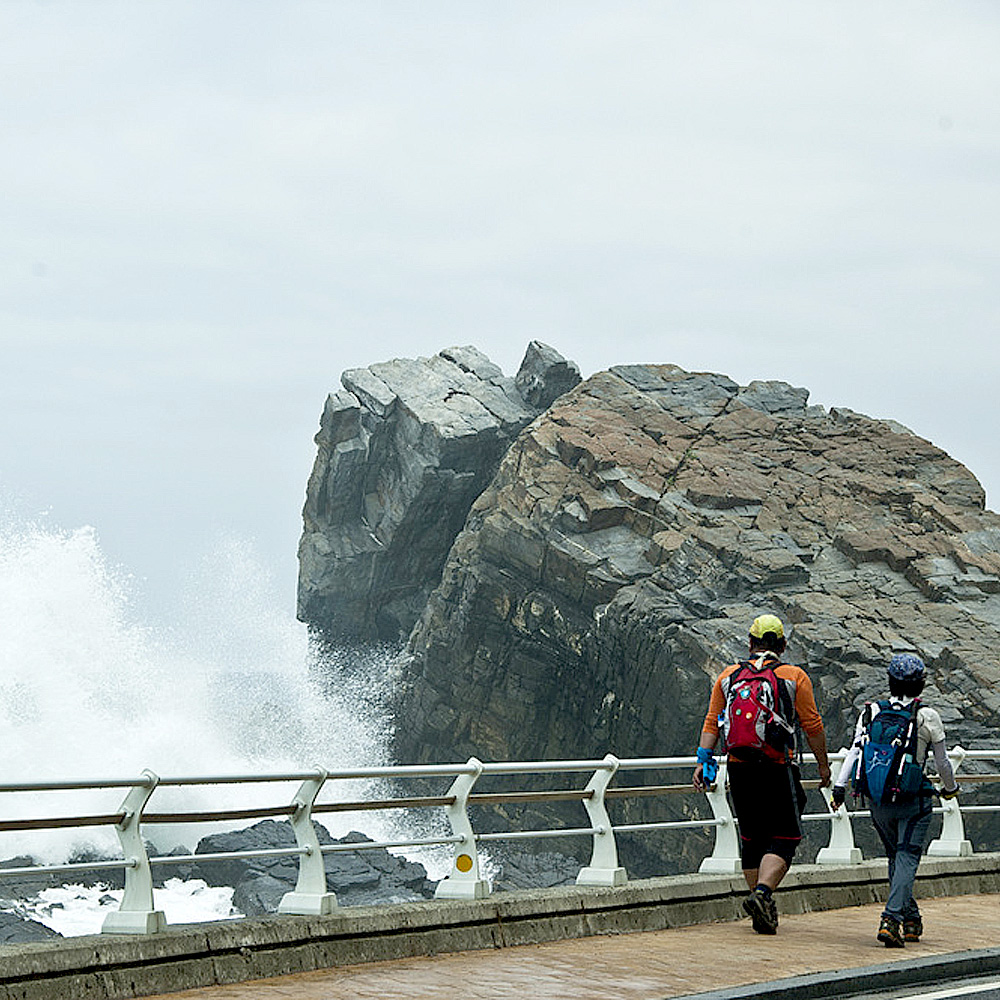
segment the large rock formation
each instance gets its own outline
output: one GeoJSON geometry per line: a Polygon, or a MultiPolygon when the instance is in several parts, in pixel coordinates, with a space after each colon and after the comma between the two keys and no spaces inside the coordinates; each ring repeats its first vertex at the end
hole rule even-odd
{"type": "MultiPolygon", "coordinates": [[[[885,664],[894,648],[917,650],[931,667],[926,698],[941,710],[951,743],[995,745],[1000,675],[1000,517],[986,510],[983,489],[969,470],[903,426],[840,409],[809,407],[807,390],[774,381],[740,386],[723,375],[689,373],[671,365],[640,365],[599,373],[554,400],[539,418],[509,423],[512,444],[497,430],[462,437],[463,455],[482,449],[488,459],[465,484],[460,501],[435,514],[431,503],[413,505],[404,536],[413,547],[425,528],[433,534],[435,556],[415,572],[409,551],[378,552],[377,583],[350,593],[357,620],[374,621],[393,580],[407,581],[405,612],[394,612],[394,626],[403,627],[423,604],[394,678],[395,752],[400,761],[500,760],[685,754],[693,751],[712,680],[722,666],[743,654],[749,622],[761,611],[777,612],[791,629],[787,658],[810,671],[833,748],[846,742],[859,706],[883,688],[885,664]],[[449,531],[465,519],[453,542],[449,531]]],[[[308,600],[313,581],[348,577],[367,548],[323,546],[308,539],[317,522],[307,506],[303,591],[318,623],[339,621],[330,602],[308,600]]],[[[625,822],[661,818],[693,807],[640,799],[620,803],[625,822]]],[[[384,450],[358,448],[355,479],[400,481],[379,466],[384,450]]],[[[697,861],[699,845],[685,846],[683,859],[649,843],[654,871],[688,868],[697,861]]],[[[340,473],[330,479],[314,474],[309,503],[326,494],[327,510],[340,502],[335,483],[354,482],[340,473]]],[[[338,442],[359,440],[327,430],[320,435],[321,458],[338,442]]],[[[355,505],[363,491],[351,487],[344,502],[355,505]]],[[[551,823],[554,814],[532,817],[525,824],[551,823]]],[[[426,418],[454,426],[439,410],[426,418]]]]}
{"type": "Polygon", "coordinates": [[[927,698],[941,709],[951,741],[995,743],[1000,674],[1000,517],[984,509],[984,491],[969,470],[905,428],[844,410],[807,407],[807,391],[771,381],[740,387],[725,376],[689,373],[671,365],[615,367],[580,384],[521,433],[472,509],[410,642],[397,684],[397,755],[405,761],[482,759],[660,755],[692,752],[713,676],[744,651],[748,624],[759,611],[775,611],[792,627],[788,658],[810,670],[834,747],[845,740],[857,707],[881,685],[892,648],[916,649],[931,666],[927,698]]]}
{"type": "Polygon", "coordinates": [[[445,558],[473,502],[491,480],[499,462],[516,435],[561,394],[580,382],[579,370],[546,345],[532,341],[516,378],[511,379],[473,347],[448,349],[429,359],[400,359],[343,373],[343,390],[328,396],[317,437],[318,453],[308,486],[300,548],[299,617],[327,637],[396,640],[406,637],[439,580],[445,558]]]}

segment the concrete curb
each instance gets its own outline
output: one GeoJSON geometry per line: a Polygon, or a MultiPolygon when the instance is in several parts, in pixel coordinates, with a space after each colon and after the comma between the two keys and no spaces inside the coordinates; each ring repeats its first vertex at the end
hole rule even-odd
{"type": "MultiPolygon", "coordinates": [[[[742,918],[741,901],[747,890],[741,875],[691,875],[633,881],[622,888],[559,887],[550,889],[501,893],[476,901],[431,901],[372,907],[346,907],[324,917],[273,916],[172,927],[149,936],[99,935],[0,947],[0,1000],[65,1000],[69,997],[115,1000],[369,962],[667,928],[742,918]]],[[[886,888],[885,860],[850,867],[805,865],[792,868],[777,895],[779,913],[799,913],[878,902],[886,888]]],[[[924,859],[915,889],[920,897],[1000,892],[1000,853],[950,859],[924,859]]]]}
{"type": "Polygon", "coordinates": [[[752,997],[764,1000],[813,1000],[819,998],[847,997],[871,994],[878,991],[933,984],[942,985],[950,980],[978,977],[1000,972],[1000,948],[990,948],[915,959],[904,963],[891,963],[787,978],[766,983],[758,983],[695,994],[670,997],[669,1000],[747,1000],[752,997]]]}

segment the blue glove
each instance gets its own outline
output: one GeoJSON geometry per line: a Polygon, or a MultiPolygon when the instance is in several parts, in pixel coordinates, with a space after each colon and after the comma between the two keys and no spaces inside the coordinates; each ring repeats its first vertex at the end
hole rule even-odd
{"type": "Polygon", "coordinates": [[[707,784],[711,784],[715,783],[718,772],[718,765],[714,757],[714,752],[710,749],[703,747],[698,747],[697,752],[697,760],[702,766],[702,775],[704,780],[707,784]]]}

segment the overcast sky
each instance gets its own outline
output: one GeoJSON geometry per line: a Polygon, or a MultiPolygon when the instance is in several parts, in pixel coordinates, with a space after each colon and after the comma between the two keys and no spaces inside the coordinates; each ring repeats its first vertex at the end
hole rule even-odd
{"type": "Polygon", "coordinates": [[[998,506],[997,377],[1000,372],[1000,9],[995,2],[601,2],[197,0],[0,2],[0,114],[0,501],[65,528],[93,524],[110,559],[132,573],[153,603],[167,596],[221,533],[252,540],[289,608],[293,608],[300,515],[322,403],[346,368],[473,343],[513,375],[529,339],[543,339],[590,373],[623,362],[667,362],[747,381],[778,378],[811,389],[811,401],[900,420],[972,468],[998,506]]]}

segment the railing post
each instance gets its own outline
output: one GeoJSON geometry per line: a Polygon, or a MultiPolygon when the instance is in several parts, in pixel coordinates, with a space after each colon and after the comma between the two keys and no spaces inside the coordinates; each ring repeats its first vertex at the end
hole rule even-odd
{"type": "Polygon", "coordinates": [[[141,836],[141,812],[160,779],[152,771],[143,770],[143,783],[132,788],[122,804],[123,818],[116,828],[126,864],[125,871],[123,900],[118,910],[107,915],[102,925],[102,933],[141,934],[155,933],[166,928],[166,919],[163,912],[154,909],[152,878],[147,852],[141,836]]]}
{"type": "Polygon", "coordinates": [[[278,908],[278,913],[320,916],[327,915],[337,908],[336,894],[328,891],[324,859],[312,819],[312,809],[316,798],[329,773],[321,768],[317,768],[317,777],[305,780],[297,791],[292,803],[294,810],[290,817],[290,823],[295,834],[297,845],[305,851],[299,855],[297,887],[283,896],[278,908]]]}
{"type": "Polygon", "coordinates": [[[614,830],[606,808],[605,793],[619,766],[619,759],[610,753],[603,758],[609,766],[596,769],[585,790],[591,794],[583,800],[591,825],[594,830],[591,864],[580,869],[576,881],[576,885],[589,886],[618,887],[627,883],[627,874],[625,868],[619,865],[614,830]]]}
{"type": "Polygon", "coordinates": [[[468,766],[475,768],[472,774],[459,774],[453,782],[447,794],[455,799],[446,808],[446,814],[454,836],[461,838],[455,845],[451,873],[439,882],[435,890],[435,898],[448,899],[484,899],[490,892],[489,883],[480,877],[479,861],[474,832],[468,817],[468,799],[472,789],[483,770],[483,764],[474,757],[469,759],[468,766]]]}
{"type": "MultiPolygon", "coordinates": [[[[845,802],[840,808],[830,814],[831,830],[829,844],[817,852],[816,864],[845,865],[855,865],[863,862],[863,853],[854,843],[852,822],[845,802]]],[[[829,810],[832,800],[832,787],[826,787],[819,789],[829,810]]],[[[846,756],[849,750],[842,747],[839,753],[846,756]]]]}
{"type": "Polygon", "coordinates": [[[702,860],[698,872],[707,874],[712,873],[734,874],[742,871],[742,864],[735,822],[726,796],[727,764],[720,760],[716,782],[705,793],[717,823],[714,848],[712,855],[702,860]]]}
{"type": "MultiPolygon", "coordinates": [[[[964,823],[957,798],[940,800],[943,811],[941,836],[930,843],[927,850],[928,856],[943,857],[952,857],[969,856],[974,852],[971,843],[965,836],[964,823]]],[[[966,750],[957,744],[948,754],[954,771],[958,770],[966,755],[966,750]]]]}

